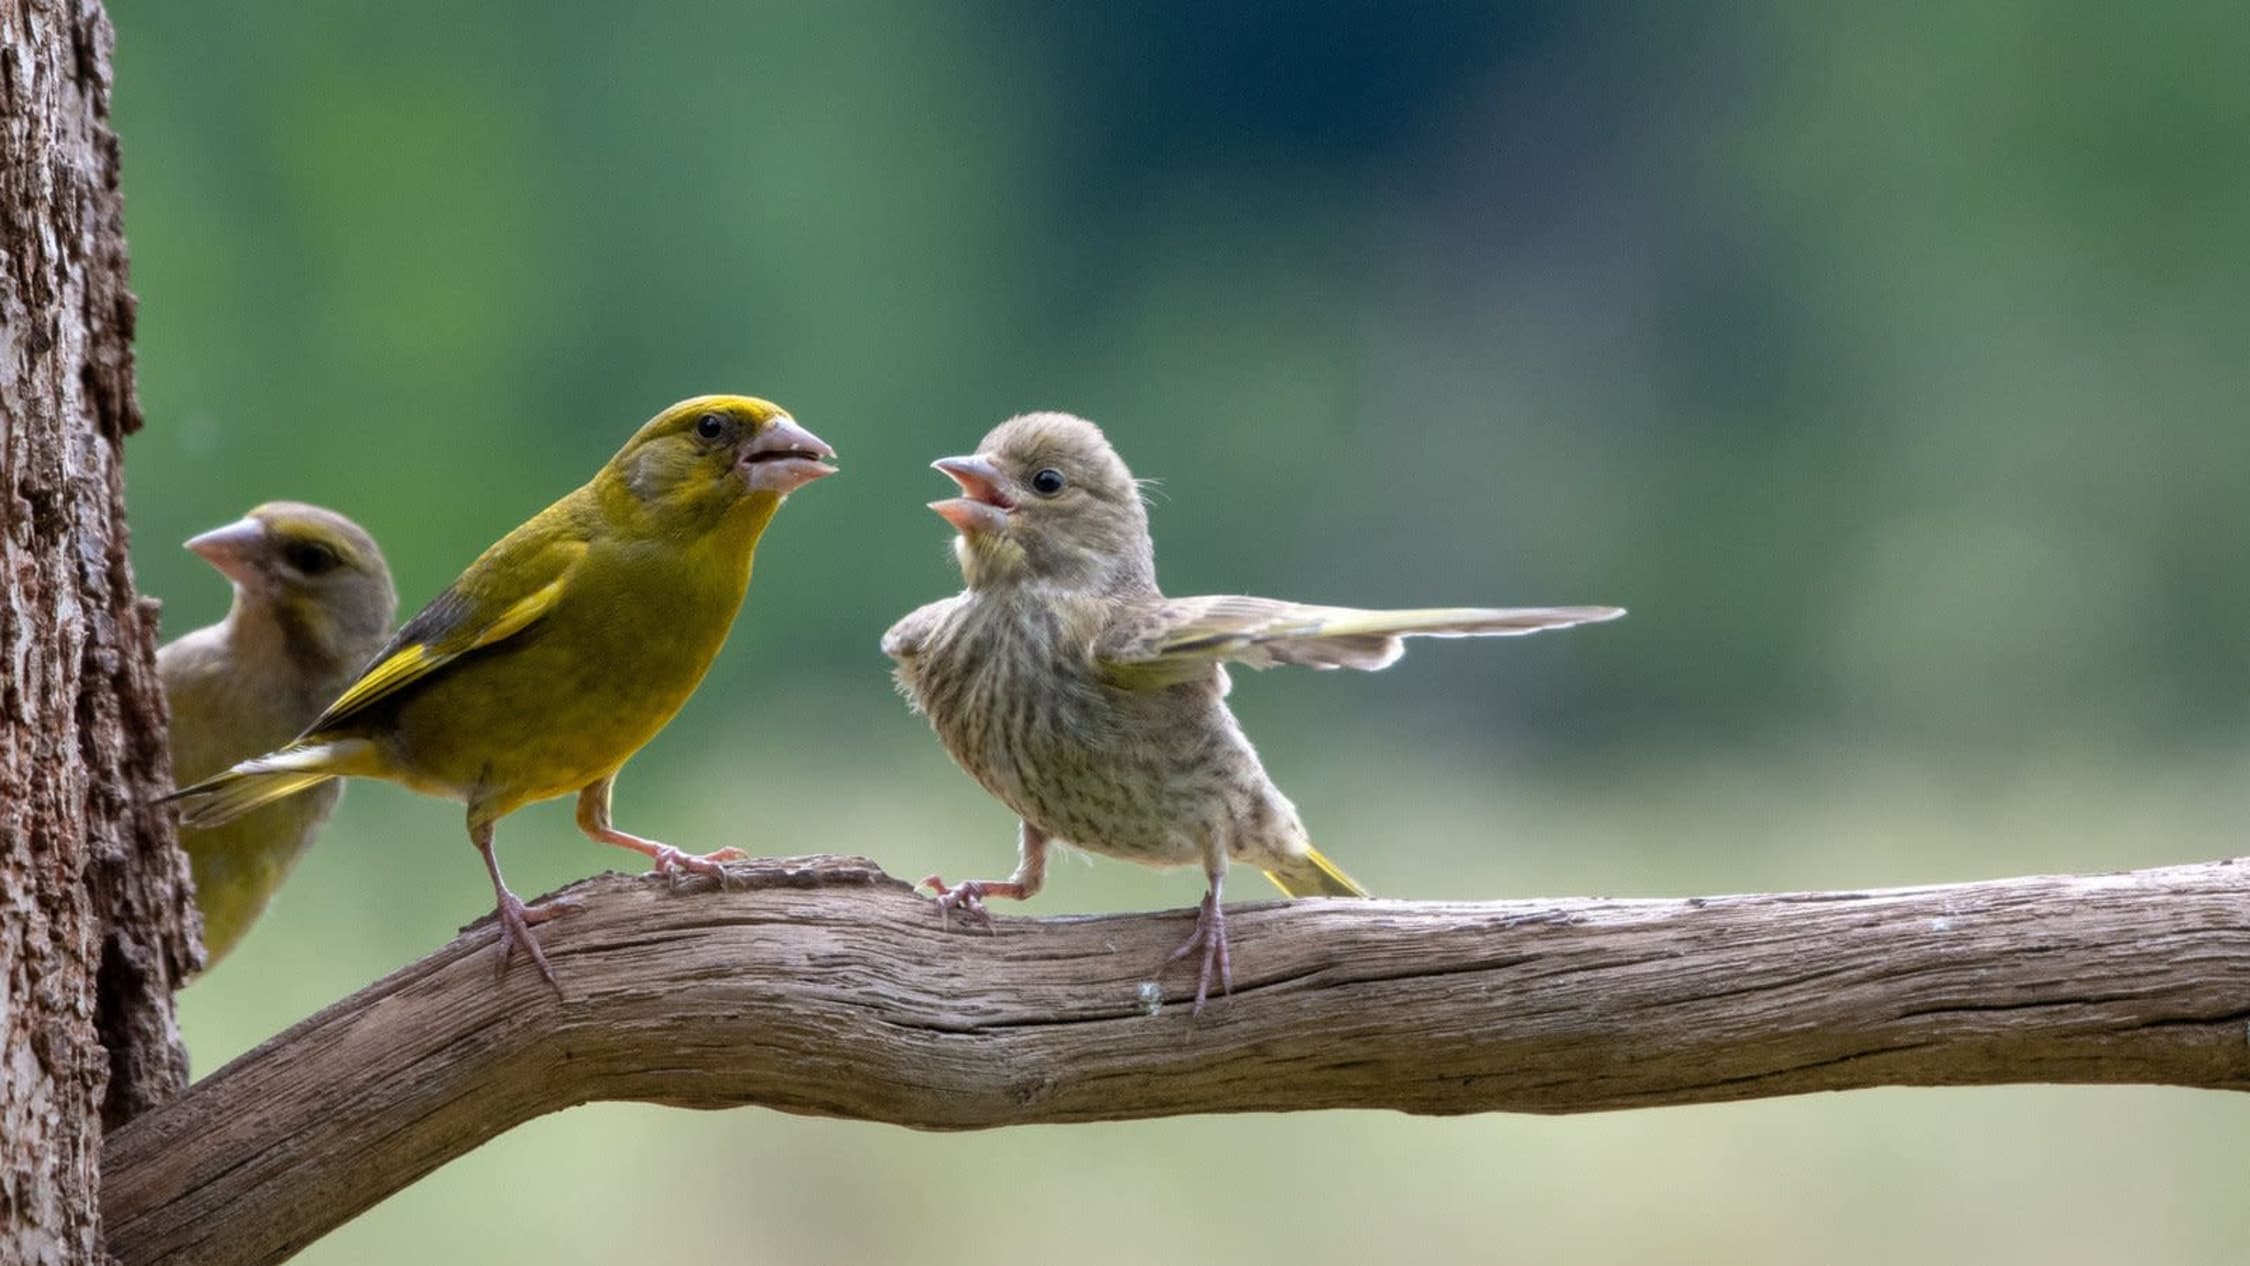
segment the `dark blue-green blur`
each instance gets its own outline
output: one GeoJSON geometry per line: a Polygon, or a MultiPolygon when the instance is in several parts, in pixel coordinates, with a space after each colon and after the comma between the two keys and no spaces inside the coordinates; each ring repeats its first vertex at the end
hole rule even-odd
{"type": "MultiPolygon", "coordinates": [[[[137,575],[174,636],[224,611],[224,583],[175,543],[271,497],[333,505],[383,541],[411,611],[502,533],[589,475],[644,418],[679,397],[718,390],[772,397],[838,448],[843,473],[794,497],[766,538],[746,613],[701,695],[619,780],[619,825],[695,848],[868,852],[901,876],[1005,873],[1013,829],[893,695],[876,641],[891,618],[956,586],[928,468],[1016,410],[1062,407],[1100,420],[1155,494],[1166,586],[1362,605],[1622,603],[1626,621],[1518,642],[1424,644],[1386,674],[1241,674],[1234,699],[1327,853],[1385,895],[1462,898],[1899,884],[2238,855],[2250,810],[2250,25],[2232,2],[1594,5],[1311,0],[1299,4],[542,3],[112,2],[145,429],[128,448],[137,575]]],[[[607,1106],[537,1123],[448,1168],[308,1251],[304,1261],[1143,1261],[2222,1261],[2250,1234],[2250,1107],[2177,1091],[1888,1092],[1581,1120],[1215,1119],[945,1138],[745,1111],[709,1116],[607,1106]]],[[[455,807],[362,785],[259,930],[183,1003],[199,1072],[441,942],[490,903],[455,807]]],[[[526,895],[631,859],[585,842],[553,806],[503,823],[500,852],[526,895]]],[[[1032,912],[1187,906],[1200,883],[1109,864],[1059,867],[1032,912]]]]}

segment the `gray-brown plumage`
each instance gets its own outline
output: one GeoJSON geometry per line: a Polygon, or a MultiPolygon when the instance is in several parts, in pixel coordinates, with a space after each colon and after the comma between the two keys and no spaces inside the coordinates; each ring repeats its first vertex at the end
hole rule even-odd
{"type": "MultiPolygon", "coordinates": [[[[260,504],[241,520],[190,539],[186,545],[233,582],[234,600],[223,621],[185,634],[158,651],[158,672],[168,699],[174,777],[183,786],[285,743],[314,719],[388,639],[397,601],[385,560],[372,538],[350,519],[320,507],[291,502],[260,504]]],[[[204,932],[207,971],[228,954],[252,925],[330,815],[342,791],[338,783],[296,793],[219,826],[181,829],[180,840],[189,855],[204,932]]]]}
{"type": "Polygon", "coordinates": [[[1230,861],[1254,864],[1291,896],[1366,896],[1364,891],[1312,847],[1294,806],[1273,783],[1227,705],[1226,662],[1378,670],[1398,659],[1404,636],[1513,635],[1613,618],[1624,613],[1613,607],[1370,611],[1234,596],[1168,599],[1160,592],[1140,487],[1095,424],[1064,413],[1035,413],[1012,419],[990,432],[974,455],[935,462],[964,495],[932,504],[960,533],[955,548],[968,588],[960,595],[919,608],[888,630],[882,649],[897,662],[897,682],[960,766],[1020,817],[1020,863],[1010,879],[948,885],[931,875],[942,908],[982,916],[984,897],[1028,898],[1041,888],[1051,841],[1157,867],[1200,863],[1209,882],[1194,934],[1173,957],[1202,953],[1195,1004],[1201,1009],[1213,976],[1231,980],[1219,892],[1230,861]]]}

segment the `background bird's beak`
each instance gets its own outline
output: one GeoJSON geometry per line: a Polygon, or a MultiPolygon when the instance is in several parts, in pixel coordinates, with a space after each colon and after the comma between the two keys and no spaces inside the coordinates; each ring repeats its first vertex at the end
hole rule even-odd
{"type": "Polygon", "coordinates": [[[738,464],[750,489],[785,494],[836,471],[836,467],[825,463],[836,455],[829,445],[784,415],[767,424],[744,446],[738,464]]]}
{"type": "Polygon", "coordinates": [[[997,533],[1006,526],[1008,515],[1017,503],[1002,490],[1002,475],[990,461],[980,456],[945,457],[932,463],[933,468],[953,479],[960,487],[965,496],[932,502],[929,507],[965,535],[976,533],[997,533]]]}
{"type": "Polygon", "coordinates": [[[236,584],[250,585],[258,576],[257,565],[265,550],[267,535],[264,525],[253,519],[245,518],[192,537],[183,544],[185,548],[195,553],[236,584]]]}

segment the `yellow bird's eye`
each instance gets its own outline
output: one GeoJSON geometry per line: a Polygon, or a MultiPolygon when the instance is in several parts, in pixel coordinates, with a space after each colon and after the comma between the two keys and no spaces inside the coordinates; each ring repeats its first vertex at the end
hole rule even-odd
{"type": "Polygon", "coordinates": [[[1066,483],[1065,476],[1059,470],[1050,467],[1041,469],[1033,475],[1030,484],[1033,491],[1042,496],[1053,496],[1062,491],[1066,483]]]}
{"type": "Polygon", "coordinates": [[[699,438],[708,441],[718,440],[725,431],[725,419],[718,413],[707,413],[700,416],[696,424],[696,433],[699,438]]]}

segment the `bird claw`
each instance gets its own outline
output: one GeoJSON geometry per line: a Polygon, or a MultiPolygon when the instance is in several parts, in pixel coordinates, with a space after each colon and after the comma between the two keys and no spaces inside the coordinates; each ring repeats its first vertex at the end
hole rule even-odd
{"type": "Polygon", "coordinates": [[[956,910],[961,912],[966,922],[973,926],[981,926],[989,931],[993,930],[993,919],[983,902],[988,886],[985,882],[972,880],[948,887],[936,873],[921,880],[917,887],[932,889],[941,915],[941,927],[950,928],[950,914],[956,910]]]}
{"type": "Polygon", "coordinates": [[[558,979],[531,928],[584,907],[576,898],[556,898],[533,905],[527,905],[511,893],[503,893],[496,910],[499,926],[500,959],[497,974],[503,980],[520,945],[547,984],[561,995],[558,979]]]}
{"type": "Polygon", "coordinates": [[[534,905],[522,905],[522,911],[526,925],[537,926],[567,914],[579,912],[585,908],[583,899],[572,896],[549,897],[534,905]]]}
{"type": "Polygon", "coordinates": [[[648,874],[664,877],[668,882],[674,882],[682,871],[717,878],[724,884],[725,873],[723,862],[747,860],[750,855],[740,848],[726,847],[704,854],[693,854],[669,845],[658,844],[650,855],[652,867],[648,874]]]}
{"type": "Polygon", "coordinates": [[[1186,958],[1200,948],[1202,953],[1192,1014],[1199,1016],[1204,1009],[1215,968],[1224,994],[1231,995],[1231,959],[1225,931],[1224,916],[1216,892],[1206,895],[1200,907],[1194,933],[1167,958],[1167,964],[1186,958]]]}

